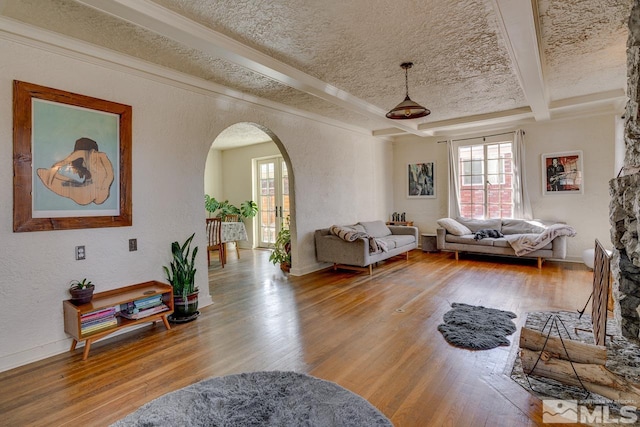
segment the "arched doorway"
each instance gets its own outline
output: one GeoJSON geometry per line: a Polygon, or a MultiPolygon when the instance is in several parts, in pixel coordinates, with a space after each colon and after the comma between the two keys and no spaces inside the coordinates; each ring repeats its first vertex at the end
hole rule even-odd
{"type": "Polygon", "coordinates": [[[293,181],[291,164],[285,148],[279,138],[269,129],[259,124],[248,122],[241,122],[230,126],[221,132],[212,143],[210,148],[205,166],[204,181],[205,194],[222,201],[226,200],[236,206],[247,200],[253,200],[258,204],[259,212],[255,218],[244,220],[249,240],[237,242],[241,249],[268,247],[274,243],[278,230],[288,216],[293,237],[294,212],[293,181]]]}

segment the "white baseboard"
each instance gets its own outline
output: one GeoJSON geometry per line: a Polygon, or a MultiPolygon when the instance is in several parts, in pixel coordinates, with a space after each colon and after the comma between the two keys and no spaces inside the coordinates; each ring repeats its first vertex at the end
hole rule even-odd
{"type": "MultiPolygon", "coordinates": [[[[54,356],[62,353],[69,352],[73,338],[67,338],[65,339],[49,343],[30,349],[25,350],[5,356],[0,357],[0,372],[6,371],[12,369],[54,356]]],[[[111,334],[104,338],[105,340],[125,333],[128,333],[140,328],[149,326],[149,323],[142,323],[137,325],[121,329],[111,334]]],[[[199,308],[203,308],[214,303],[209,292],[199,294],[198,303],[199,308]]],[[[76,349],[84,347],[84,341],[77,344],[76,349]]]]}

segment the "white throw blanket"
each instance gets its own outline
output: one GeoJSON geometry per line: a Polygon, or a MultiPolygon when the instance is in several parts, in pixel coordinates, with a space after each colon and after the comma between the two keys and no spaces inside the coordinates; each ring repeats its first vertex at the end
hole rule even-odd
{"type": "Polygon", "coordinates": [[[576,232],[574,228],[565,224],[554,224],[546,228],[541,234],[526,234],[504,235],[505,238],[514,250],[517,256],[522,256],[539,249],[549,244],[552,240],[558,236],[567,236],[572,237],[576,235],[576,232]]]}

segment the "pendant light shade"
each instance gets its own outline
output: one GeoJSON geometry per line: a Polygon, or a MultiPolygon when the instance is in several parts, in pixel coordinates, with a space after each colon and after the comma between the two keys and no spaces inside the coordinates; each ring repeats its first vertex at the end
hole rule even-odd
{"type": "Polygon", "coordinates": [[[408,69],[413,66],[413,62],[406,62],[401,64],[401,68],[405,69],[405,81],[406,95],[404,100],[394,108],[386,114],[386,118],[399,120],[420,118],[429,115],[431,111],[411,100],[409,96],[408,87],[408,69]]]}

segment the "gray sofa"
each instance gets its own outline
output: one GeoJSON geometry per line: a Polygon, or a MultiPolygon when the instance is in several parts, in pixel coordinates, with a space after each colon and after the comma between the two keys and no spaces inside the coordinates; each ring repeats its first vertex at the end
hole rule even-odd
{"type": "MultiPolygon", "coordinates": [[[[445,251],[453,251],[457,261],[459,252],[465,252],[496,255],[518,256],[511,243],[519,238],[528,238],[532,240],[551,228],[559,226],[545,221],[510,219],[491,219],[483,220],[464,218],[459,217],[454,220],[450,218],[445,218],[438,220],[437,239],[437,249],[445,251]],[[475,239],[475,232],[488,229],[500,231],[505,237],[475,239]]],[[[539,269],[542,265],[542,261],[549,258],[562,259],[566,258],[567,235],[558,235],[546,245],[520,256],[524,258],[537,258],[539,269]]],[[[566,225],[564,228],[572,229],[566,225]]]]}
{"type": "Polygon", "coordinates": [[[315,238],[316,256],[318,261],[333,263],[334,270],[339,268],[362,270],[368,269],[369,274],[373,274],[372,267],[375,263],[398,255],[405,254],[407,259],[411,250],[417,248],[418,242],[418,228],[405,226],[388,226],[382,221],[372,221],[370,222],[362,222],[352,225],[320,229],[315,231],[315,238]],[[336,233],[341,228],[347,235],[340,238],[336,233]],[[378,250],[374,250],[371,246],[376,246],[378,250]],[[344,239],[354,239],[350,241],[344,239]],[[369,241],[374,238],[374,242],[369,241]]]}

